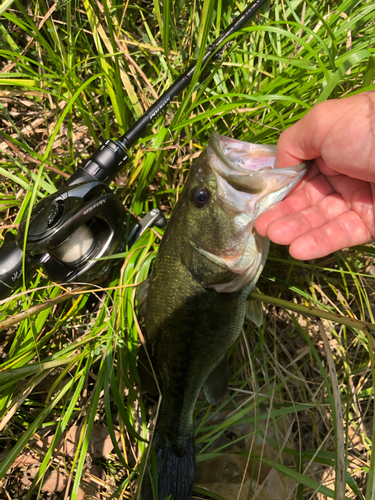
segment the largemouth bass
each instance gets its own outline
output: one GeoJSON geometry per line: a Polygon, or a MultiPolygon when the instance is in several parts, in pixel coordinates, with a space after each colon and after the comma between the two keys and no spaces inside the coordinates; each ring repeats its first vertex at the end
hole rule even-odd
{"type": "MultiPolygon", "coordinates": [[[[139,313],[143,320],[147,348],[162,394],[162,400],[152,443],[154,454],[153,466],[145,475],[142,500],[164,499],[170,495],[176,500],[190,500],[193,491],[195,462],[193,414],[198,395],[203,385],[208,402],[219,402],[226,394],[229,376],[227,361],[227,350],[238,337],[244,322],[248,297],[263,269],[268,253],[269,241],[255,233],[254,222],[257,216],[276,202],[281,201],[300,180],[308,168],[306,164],[280,169],[273,168],[277,147],[256,145],[213,134],[205,150],[193,164],[184,189],[174,209],[161,243],[152,273],[138,292],[139,313]]],[[[147,379],[146,357],[142,355],[139,364],[142,382],[147,379]]],[[[260,319],[248,307],[248,312],[258,324],[260,319]]]]}

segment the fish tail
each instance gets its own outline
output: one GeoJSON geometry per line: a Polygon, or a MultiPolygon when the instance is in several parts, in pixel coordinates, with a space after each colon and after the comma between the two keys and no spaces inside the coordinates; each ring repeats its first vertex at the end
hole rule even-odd
{"type": "Polygon", "coordinates": [[[190,500],[193,492],[195,472],[195,454],[194,435],[188,438],[179,442],[178,447],[166,440],[162,440],[156,430],[155,432],[150,457],[150,465],[146,470],[142,488],[142,500],[164,500],[168,498],[176,500],[190,500]]]}

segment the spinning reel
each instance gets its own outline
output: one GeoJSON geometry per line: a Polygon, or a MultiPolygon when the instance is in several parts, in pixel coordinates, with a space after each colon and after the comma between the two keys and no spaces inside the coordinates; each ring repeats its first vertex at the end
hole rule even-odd
{"type": "MultiPolygon", "coordinates": [[[[90,281],[107,276],[113,263],[113,259],[98,260],[123,251],[127,245],[129,249],[137,240],[144,230],[153,225],[161,228],[166,226],[165,217],[159,209],[152,210],[133,227],[126,243],[125,208],[109,188],[110,183],[128,160],[127,149],[134,144],[142,136],[149,124],[153,123],[164,111],[170,101],[188,87],[196,69],[196,64],[192,64],[155,102],[118,141],[107,140],[98,149],[67,181],[58,192],[47,197],[36,205],[32,212],[29,224],[26,217],[21,222],[17,238],[8,233],[0,250],[0,300],[9,295],[21,284],[24,272],[26,280],[37,268],[42,267],[45,273],[52,281],[63,282],[90,281]],[[25,257],[23,251],[25,247],[26,253],[25,257]]],[[[245,25],[267,0],[254,0],[208,48],[202,60],[202,68],[211,60],[221,59],[226,39],[245,25]]]]}

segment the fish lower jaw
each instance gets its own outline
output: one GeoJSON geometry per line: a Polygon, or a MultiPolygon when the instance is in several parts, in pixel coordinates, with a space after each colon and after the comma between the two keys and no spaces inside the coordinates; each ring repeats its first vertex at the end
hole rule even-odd
{"type": "Polygon", "coordinates": [[[233,280],[223,283],[217,283],[208,285],[208,288],[212,289],[219,293],[229,293],[236,292],[259,275],[259,269],[264,258],[263,252],[258,250],[252,251],[252,258],[248,259],[244,258],[243,255],[223,257],[218,256],[203,249],[198,249],[201,253],[210,259],[217,262],[221,267],[226,266],[233,275],[233,280]]]}

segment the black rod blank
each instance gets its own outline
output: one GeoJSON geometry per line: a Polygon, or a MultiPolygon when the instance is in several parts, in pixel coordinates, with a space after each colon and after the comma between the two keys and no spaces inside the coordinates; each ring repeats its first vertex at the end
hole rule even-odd
{"type": "MultiPolygon", "coordinates": [[[[144,133],[149,124],[153,123],[164,111],[164,109],[172,99],[182,93],[189,85],[192,79],[196,66],[195,62],[162,94],[146,112],[143,116],[138,119],[130,129],[119,139],[118,143],[127,149],[135,143],[144,133]]],[[[208,47],[207,51],[202,60],[202,67],[206,64],[211,57],[216,53],[222,43],[234,33],[244,27],[250,19],[262,6],[268,0],[254,0],[230,25],[227,29],[223,31],[217,39],[208,47]]]]}

